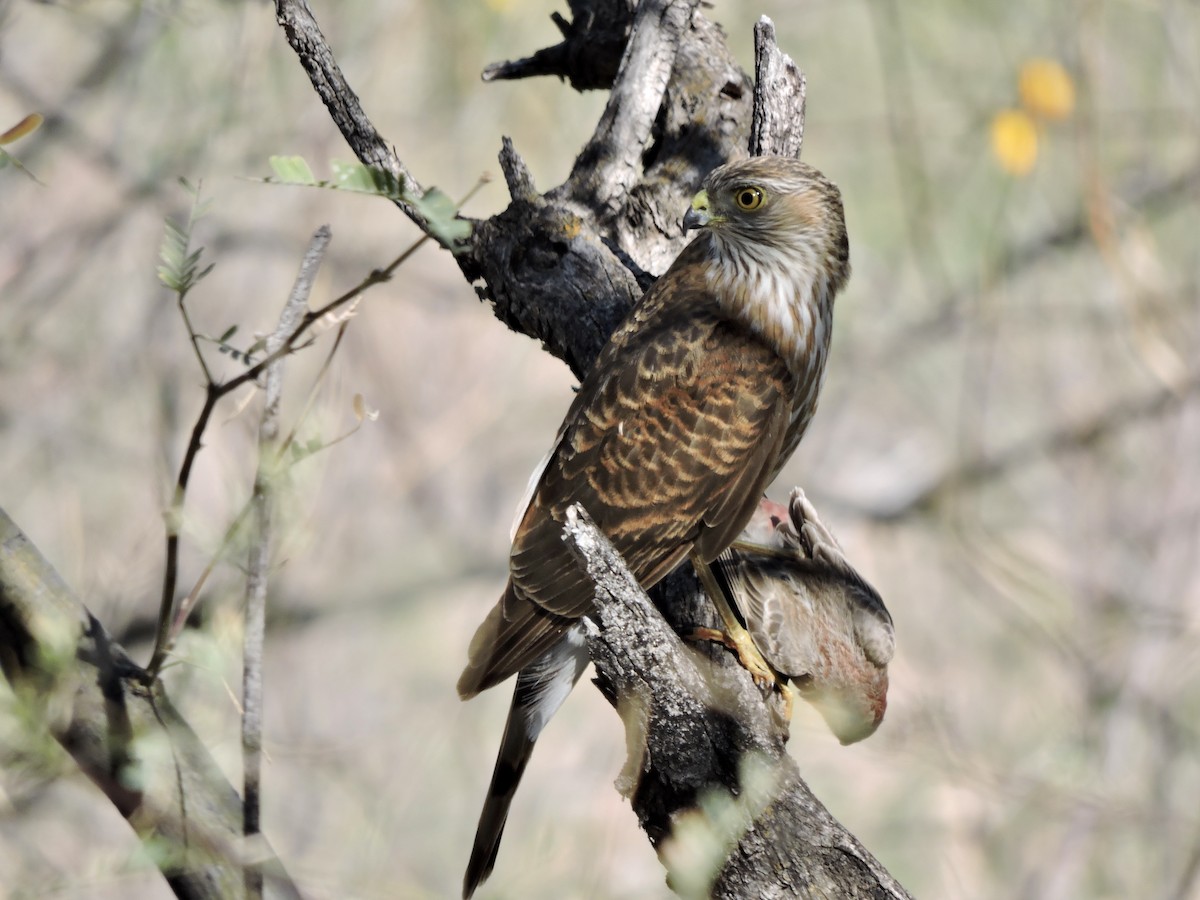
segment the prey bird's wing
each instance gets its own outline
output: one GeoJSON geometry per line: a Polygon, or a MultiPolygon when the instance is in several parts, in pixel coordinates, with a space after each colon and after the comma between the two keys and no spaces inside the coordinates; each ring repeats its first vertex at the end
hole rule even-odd
{"type": "Polygon", "coordinates": [[[884,715],[888,682],[887,667],[896,646],[892,621],[881,597],[850,563],[830,531],[820,522],[815,510],[798,488],[791,497],[790,522],[780,525],[760,551],[749,547],[727,550],[719,558],[716,568],[754,641],[774,670],[796,682],[801,695],[818,709],[835,735],[844,743],[860,740],[874,732],[884,715]]]}

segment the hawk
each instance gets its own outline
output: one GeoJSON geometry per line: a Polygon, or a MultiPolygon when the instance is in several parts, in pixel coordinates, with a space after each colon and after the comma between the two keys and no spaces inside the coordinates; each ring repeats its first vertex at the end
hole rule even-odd
{"type": "MultiPolygon", "coordinates": [[[[869,737],[878,727],[887,708],[888,666],[895,649],[893,621],[878,593],[851,566],[836,539],[823,524],[800,488],[792,491],[788,509],[764,499],[740,540],[718,558],[716,569],[756,646],[774,671],[794,684],[802,697],[818,710],[835,736],[845,745],[869,737]]],[[[723,640],[723,635],[711,633],[699,635],[723,640]]]]}
{"type": "Polygon", "coordinates": [[[513,704],[464,883],[467,898],[492,869],[511,798],[539,731],[568,693],[588,660],[579,621],[592,610],[593,586],[562,540],[565,511],[579,502],[608,537],[642,587],[649,588],[689,558],[723,617],[726,635],[756,679],[773,680],[773,674],[722,599],[708,565],[732,543],[751,518],[765,488],[796,448],[815,411],[830,343],[834,298],[849,276],[849,251],[840,192],[817,168],[787,157],[757,157],[727,164],[711,172],[683,220],[684,229],[700,231],[619,325],[584,379],[544,463],[531,478],[528,500],[513,532],[508,585],[470,643],[468,663],[457,685],[465,700],[519,672],[513,704]]]}

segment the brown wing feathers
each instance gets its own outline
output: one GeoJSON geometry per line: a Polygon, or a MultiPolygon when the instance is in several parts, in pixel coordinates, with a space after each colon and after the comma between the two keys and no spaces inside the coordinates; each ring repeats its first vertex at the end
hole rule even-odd
{"type": "Polygon", "coordinates": [[[789,412],[790,373],[776,354],[716,314],[704,291],[693,297],[672,297],[623,341],[607,348],[574,402],[562,439],[546,467],[513,541],[508,589],[471,642],[470,663],[459,684],[459,693],[467,697],[509,676],[544,652],[593,603],[591,582],[562,542],[562,523],[567,505],[581,502],[647,588],[673,569],[698,542],[706,556],[719,551],[747,523],[778,454],[789,412]]]}

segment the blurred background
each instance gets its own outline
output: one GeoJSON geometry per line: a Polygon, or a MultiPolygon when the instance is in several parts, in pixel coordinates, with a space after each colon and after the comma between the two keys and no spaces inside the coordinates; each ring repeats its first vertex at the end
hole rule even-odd
{"type": "MultiPolygon", "coordinates": [[[[809,79],[805,155],[844,190],[855,274],[841,299],[826,391],[815,424],[771,495],[801,484],[894,614],[898,641],[887,720],[871,740],[843,749],[810,710],[798,707],[790,747],[816,794],[917,897],[1200,898],[1200,301],[1200,6],[1183,0],[900,3],[896,0],[718,0],[708,9],[748,68],[753,22],[765,12],[809,79]]],[[[36,111],[47,125],[7,148],[39,179],[0,169],[0,501],[109,629],[144,663],[162,575],[164,501],[204,394],[174,299],[154,276],[165,217],[186,218],[189,200],[176,177],[199,181],[213,205],[194,233],[215,269],[187,301],[198,330],[217,336],[236,323],[243,346],[273,326],[311,231],[328,222],[334,235],[313,300],[327,301],[400,253],[418,234],[386,201],[261,183],[271,154],[300,154],[325,178],[329,160],[352,158],[278,30],[271,5],[216,0],[48,2],[0,1],[0,132],[36,111]]],[[[511,514],[571,398],[568,369],[495,321],[446,254],[429,245],[364,301],[300,437],[328,441],[354,428],[353,394],[381,413],[350,438],[294,467],[283,502],[267,649],[265,831],[307,896],[318,898],[456,897],[509,697],[507,686],[463,705],[453,691],[471,633],[503,585],[511,514]]],[[[372,120],[422,182],[461,198],[494,163],[502,135],[511,135],[543,191],[562,181],[606,100],[552,80],[481,84],[481,67],[556,43],[553,0],[347,0],[312,5],[372,120]]],[[[593,689],[584,687],[543,737],[514,808],[496,871],[481,898],[667,898],[661,867],[612,784],[625,755],[621,722],[593,689]]],[[[165,899],[169,892],[119,816],[0,684],[0,896],[165,899]]],[[[219,566],[203,593],[203,626],[184,636],[169,691],[237,784],[241,575],[236,561],[219,566]]],[[[259,398],[230,399],[212,425],[188,495],[181,590],[192,585],[251,488],[259,398]]],[[[297,420],[328,339],[288,362],[284,428],[297,420]]],[[[487,217],[508,202],[501,179],[476,193],[464,211],[487,217]]],[[[233,375],[240,364],[211,352],[215,369],[233,375]]]]}

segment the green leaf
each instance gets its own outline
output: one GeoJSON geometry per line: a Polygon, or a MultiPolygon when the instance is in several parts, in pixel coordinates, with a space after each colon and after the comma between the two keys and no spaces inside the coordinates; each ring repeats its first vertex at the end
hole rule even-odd
{"type": "Polygon", "coordinates": [[[472,227],[470,223],[458,217],[456,205],[450,197],[437,188],[431,188],[419,197],[408,190],[403,179],[380,167],[336,160],[330,163],[333,174],[333,180],[317,180],[305,160],[298,156],[272,156],[269,160],[274,176],[262,180],[267,183],[313,187],[379,196],[411,205],[427,223],[430,235],[444,246],[451,248],[470,237],[472,227]]]}
{"type": "Polygon", "coordinates": [[[195,224],[207,211],[208,202],[200,199],[199,186],[193,187],[185,178],[179,178],[180,184],[192,198],[192,206],[186,223],[182,226],[165,219],[163,236],[159,254],[161,265],[157,267],[158,279],[167,287],[176,294],[181,302],[185,296],[195,285],[212,271],[213,264],[200,268],[204,247],[190,251],[191,232],[195,224]]]}
{"type": "Polygon", "coordinates": [[[407,200],[402,179],[380,168],[359,163],[335,160],[331,162],[333,180],[318,180],[305,160],[298,156],[271,156],[269,162],[276,175],[262,180],[267,183],[325,188],[385,197],[392,200],[407,200]]]}
{"type": "Polygon", "coordinates": [[[421,197],[410,200],[413,205],[426,220],[429,231],[436,240],[444,246],[449,247],[470,237],[472,227],[470,223],[457,217],[457,207],[449,196],[436,187],[427,190],[421,197]]]}
{"type": "Polygon", "coordinates": [[[394,200],[405,200],[403,180],[383,169],[358,163],[333,160],[331,166],[334,176],[332,188],[387,197],[394,200]]]}
{"type": "Polygon", "coordinates": [[[270,156],[269,162],[279,181],[285,184],[294,184],[308,186],[315,186],[319,185],[306,161],[301,156],[270,156]]]}

